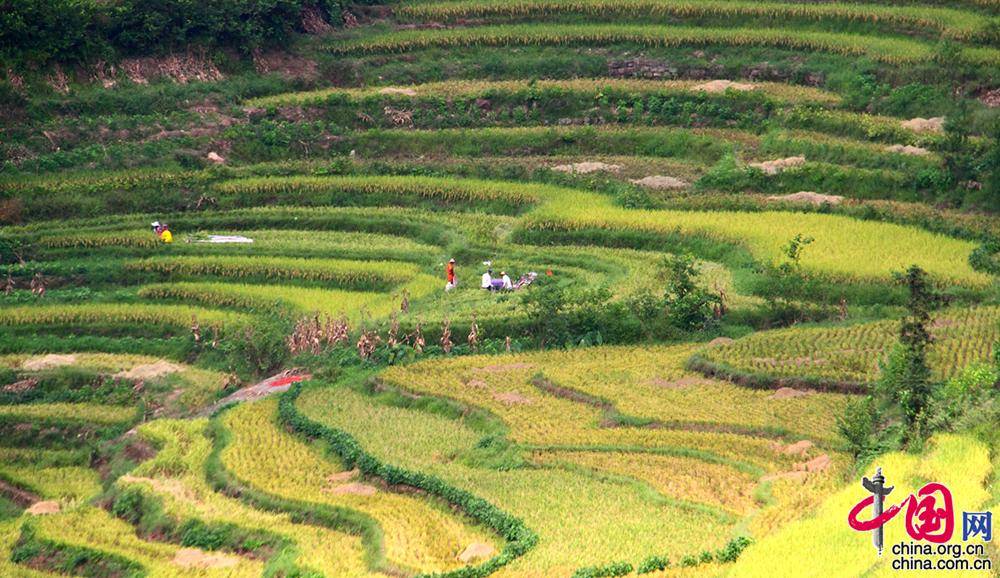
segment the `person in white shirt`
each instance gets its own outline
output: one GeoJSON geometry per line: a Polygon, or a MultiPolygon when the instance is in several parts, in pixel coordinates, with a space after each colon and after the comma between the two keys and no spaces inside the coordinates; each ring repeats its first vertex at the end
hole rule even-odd
{"type": "Polygon", "coordinates": [[[501,276],[503,284],[502,287],[503,290],[513,290],[513,285],[510,278],[505,271],[501,271],[501,276]]]}
{"type": "Polygon", "coordinates": [[[492,281],[491,270],[487,270],[482,276],[481,287],[483,289],[489,290],[492,289],[492,281]]]}

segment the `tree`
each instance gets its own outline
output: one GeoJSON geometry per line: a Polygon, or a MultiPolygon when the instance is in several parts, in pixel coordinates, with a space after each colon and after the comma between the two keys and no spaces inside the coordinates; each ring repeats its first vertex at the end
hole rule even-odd
{"type": "Polygon", "coordinates": [[[784,274],[798,274],[801,270],[801,257],[805,247],[814,242],[814,238],[798,233],[784,245],[782,247],[782,251],[787,260],[778,267],[784,274]]]}
{"type": "Polygon", "coordinates": [[[927,362],[927,350],[934,339],[928,330],[932,312],[944,299],[932,286],[925,271],[913,264],[905,273],[897,275],[897,280],[908,288],[907,313],[900,322],[898,342],[881,368],[881,372],[869,395],[848,405],[837,421],[838,429],[849,451],[857,458],[864,459],[898,446],[902,443],[917,444],[930,432],[932,405],[938,397],[938,385],[933,380],[931,370],[927,362]]]}
{"type": "Polygon", "coordinates": [[[933,339],[928,329],[933,309],[942,302],[942,298],[931,285],[924,270],[914,264],[897,279],[908,288],[907,313],[900,322],[898,345],[893,351],[884,367],[874,391],[883,404],[891,408],[900,417],[905,428],[903,435],[904,440],[915,440],[922,437],[935,387],[927,360],[927,351],[933,339]]]}
{"type": "Polygon", "coordinates": [[[688,254],[671,256],[665,260],[667,275],[667,288],[664,300],[669,323],[679,329],[687,331],[701,329],[714,318],[714,306],[722,304],[720,297],[697,285],[695,281],[698,273],[693,255],[688,254]]]}
{"type": "Polygon", "coordinates": [[[959,186],[973,179],[975,175],[974,166],[974,158],[970,151],[969,142],[969,137],[971,130],[971,115],[968,100],[960,94],[955,102],[952,112],[946,118],[944,124],[945,136],[941,144],[941,152],[944,159],[946,169],[952,181],[953,186],[959,186]]]}
{"type": "Polygon", "coordinates": [[[983,182],[982,197],[989,208],[993,209],[1000,208],[1000,116],[990,124],[990,146],[983,158],[980,167],[983,182]]]}

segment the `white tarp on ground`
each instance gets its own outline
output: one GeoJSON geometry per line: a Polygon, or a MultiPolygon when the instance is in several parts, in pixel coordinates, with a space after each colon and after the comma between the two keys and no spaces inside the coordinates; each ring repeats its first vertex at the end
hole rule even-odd
{"type": "Polygon", "coordinates": [[[234,235],[209,235],[207,238],[198,240],[197,242],[204,243],[222,244],[235,243],[253,243],[253,239],[247,237],[234,235]]]}

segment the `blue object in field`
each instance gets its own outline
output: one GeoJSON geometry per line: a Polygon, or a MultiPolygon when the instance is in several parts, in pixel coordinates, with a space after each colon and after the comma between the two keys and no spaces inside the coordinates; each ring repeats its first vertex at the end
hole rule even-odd
{"type": "Polygon", "coordinates": [[[492,279],[491,281],[491,285],[492,289],[497,290],[502,289],[503,287],[503,280],[501,279],[492,279]]]}

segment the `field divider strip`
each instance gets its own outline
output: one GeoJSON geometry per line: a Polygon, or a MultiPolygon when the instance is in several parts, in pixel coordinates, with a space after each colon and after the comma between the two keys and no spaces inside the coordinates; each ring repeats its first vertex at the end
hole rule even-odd
{"type": "Polygon", "coordinates": [[[536,388],[555,397],[591,406],[600,410],[605,414],[600,426],[605,428],[630,427],[713,433],[720,433],[780,440],[798,441],[805,438],[793,434],[784,428],[743,426],[744,425],[703,422],[686,420],[664,420],[634,416],[621,412],[611,401],[557,384],[542,374],[538,374],[529,381],[536,388]]]}
{"type": "Polygon", "coordinates": [[[746,372],[740,371],[726,364],[713,361],[699,354],[694,354],[685,364],[685,369],[699,373],[707,377],[728,381],[740,386],[751,389],[766,390],[776,390],[780,388],[811,389],[823,392],[862,395],[869,393],[869,388],[865,383],[842,381],[821,378],[776,376],[764,373],[746,372]]]}
{"type": "Polygon", "coordinates": [[[408,470],[382,462],[364,450],[358,441],[347,432],[329,427],[309,419],[297,409],[295,403],[303,389],[302,383],[297,383],[279,398],[278,421],[307,440],[319,440],[325,442],[329,451],[336,455],[346,468],[356,468],[364,474],[382,479],[390,486],[410,486],[442,499],[462,511],[471,518],[494,531],[507,541],[500,554],[479,565],[466,567],[443,573],[432,574],[437,578],[482,578],[496,571],[530,550],[538,542],[538,536],[519,519],[472,493],[452,486],[436,476],[408,470]]]}
{"type": "Polygon", "coordinates": [[[238,499],[253,507],[276,513],[288,514],[293,523],[312,525],[359,536],[362,541],[366,562],[372,570],[396,576],[410,576],[409,572],[390,566],[385,557],[383,532],[378,522],[366,514],[347,508],[284,498],[262,491],[239,479],[226,468],[222,460],[222,452],[231,440],[231,435],[217,417],[235,404],[222,407],[213,417],[207,430],[212,440],[212,450],[205,464],[205,475],[210,486],[227,497],[238,499]]]}

